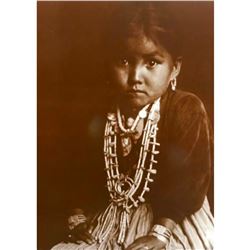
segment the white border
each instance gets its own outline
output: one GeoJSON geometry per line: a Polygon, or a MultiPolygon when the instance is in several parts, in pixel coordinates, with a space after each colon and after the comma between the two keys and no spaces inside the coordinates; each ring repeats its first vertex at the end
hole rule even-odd
{"type": "Polygon", "coordinates": [[[249,206],[250,177],[249,173],[250,167],[249,161],[250,153],[250,142],[249,133],[250,125],[249,121],[250,115],[250,107],[249,102],[250,98],[249,63],[250,56],[249,49],[250,42],[249,37],[249,28],[250,18],[248,1],[222,1],[217,0],[215,4],[215,223],[215,234],[216,238],[215,245],[215,250],[226,249],[226,250],[235,249],[243,250],[248,248],[249,244],[250,204],[249,206]]]}
{"type": "MultiPolygon", "coordinates": [[[[21,1],[17,0],[1,2],[0,17],[1,38],[0,43],[0,112],[1,116],[0,125],[0,159],[1,173],[0,177],[1,217],[1,249],[8,249],[19,248],[29,250],[36,249],[36,57],[36,1],[21,1]]],[[[249,48],[249,28],[250,18],[248,1],[239,0],[235,1],[215,0],[215,7],[215,217],[215,250],[247,249],[249,245],[250,205],[249,206],[250,178],[249,169],[250,145],[249,130],[250,126],[249,117],[250,117],[249,62],[250,57],[249,48]]]]}
{"type": "Polygon", "coordinates": [[[17,1],[2,1],[0,8],[0,73],[0,144],[0,186],[1,241],[0,246],[1,249],[21,249],[32,250],[36,249],[36,1],[17,1]]]}

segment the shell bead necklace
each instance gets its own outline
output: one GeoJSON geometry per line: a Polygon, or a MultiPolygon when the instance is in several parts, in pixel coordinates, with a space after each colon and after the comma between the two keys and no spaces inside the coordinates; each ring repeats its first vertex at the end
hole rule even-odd
{"type": "Polygon", "coordinates": [[[160,118],[160,97],[151,106],[150,110],[148,110],[151,105],[146,105],[138,114],[131,127],[127,129],[123,126],[119,108],[117,108],[117,114],[108,112],[104,135],[104,149],[105,169],[107,176],[107,186],[111,200],[109,205],[103,214],[99,218],[102,225],[97,234],[96,238],[100,244],[109,234],[115,224],[115,219],[118,211],[117,208],[122,207],[120,215],[119,232],[117,243],[122,244],[125,239],[126,231],[129,225],[129,215],[131,208],[136,207],[141,203],[145,202],[144,194],[150,191],[149,185],[153,180],[152,175],[156,175],[157,171],[154,166],[157,162],[154,156],[160,153],[156,148],[161,145],[156,140],[158,128],[157,124],[160,118]],[[117,144],[118,136],[122,134],[133,134],[140,119],[146,119],[146,123],[142,135],[142,142],[140,147],[139,154],[134,176],[124,176],[119,170],[119,166],[117,150],[117,144]]]}

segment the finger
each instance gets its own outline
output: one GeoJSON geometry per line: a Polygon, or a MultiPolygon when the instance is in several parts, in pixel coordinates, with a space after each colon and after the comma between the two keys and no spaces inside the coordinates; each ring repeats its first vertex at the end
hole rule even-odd
{"type": "Polygon", "coordinates": [[[85,241],[79,240],[77,240],[76,243],[79,244],[83,243],[85,241]]]}
{"type": "Polygon", "coordinates": [[[146,248],[142,248],[145,246],[142,244],[138,243],[134,243],[129,246],[128,247],[126,250],[146,250],[146,248]]]}
{"type": "Polygon", "coordinates": [[[85,231],[84,234],[87,238],[95,242],[95,239],[92,234],[87,231],[85,231]]]}
{"type": "Polygon", "coordinates": [[[142,246],[141,242],[138,242],[138,239],[135,241],[124,250],[133,250],[140,249],[141,245],[142,246]]]}
{"type": "Polygon", "coordinates": [[[93,236],[87,231],[86,224],[84,223],[85,224],[80,224],[76,227],[73,229],[72,234],[73,235],[75,236],[78,241],[83,241],[89,244],[91,244],[95,243],[95,240],[93,236]]]}
{"type": "Polygon", "coordinates": [[[130,244],[126,250],[137,250],[145,248],[144,249],[144,250],[149,249],[150,249],[149,246],[149,242],[148,237],[143,237],[136,239],[131,245],[130,244]]]}
{"type": "Polygon", "coordinates": [[[91,239],[87,238],[86,237],[84,241],[88,244],[91,245],[95,243],[96,242],[91,239]]]}
{"type": "Polygon", "coordinates": [[[78,235],[78,237],[79,239],[84,241],[85,242],[89,244],[91,244],[95,243],[95,240],[93,236],[86,231],[83,233],[78,235]]]}
{"type": "Polygon", "coordinates": [[[70,234],[67,236],[67,241],[71,243],[73,243],[80,244],[78,243],[77,242],[77,238],[74,236],[76,235],[70,234]]]}
{"type": "Polygon", "coordinates": [[[89,239],[89,244],[94,244],[96,241],[94,237],[88,232],[84,233],[86,234],[88,241],[89,239]]]}
{"type": "Polygon", "coordinates": [[[142,247],[141,245],[139,249],[144,250],[150,250],[154,248],[151,247],[146,245],[142,245],[142,247]]]}

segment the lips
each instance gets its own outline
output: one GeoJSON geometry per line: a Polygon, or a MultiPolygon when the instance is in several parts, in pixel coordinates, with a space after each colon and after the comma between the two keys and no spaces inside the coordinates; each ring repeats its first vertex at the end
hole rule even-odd
{"type": "Polygon", "coordinates": [[[127,93],[132,95],[141,94],[147,94],[145,91],[136,89],[137,90],[131,89],[127,91],[127,93]]]}

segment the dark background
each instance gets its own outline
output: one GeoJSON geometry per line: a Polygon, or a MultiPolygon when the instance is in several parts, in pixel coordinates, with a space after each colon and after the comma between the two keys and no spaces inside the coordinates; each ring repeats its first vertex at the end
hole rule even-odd
{"type": "MultiPolygon", "coordinates": [[[[114,5],[119,4],[112,2],[38,2],[38,52],[38,163],[38,250],[48,249],[61,240],[64,232],[65,211],[71,208],[77,192],[82,191],[76,188],[77,183],[81,182],[81,174],[84,170],[83,166],[86,143],[86,122],[92,113],[102,109],[105,102],[105,85],[103,79],[103,69],[100,64],[101,54],[99,50],[101,41],[101,34],[107,18],[114,5]]],[[[183,50],[183,62],[181,75],[178,79],[178,87],[193,92],[203,100],[213,125],[213,2],[193,2],[178,2],[160,3],[167,5],[178,17],[184,39],[183,50]]],[[[213,207],[213,191],[210,191],[209,198],[213,207]]]]}

